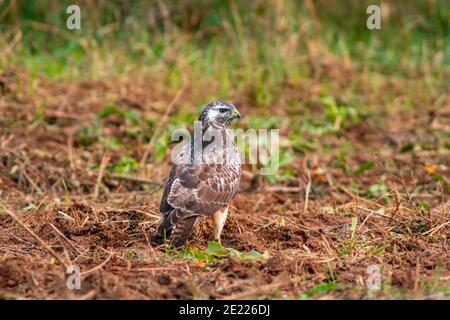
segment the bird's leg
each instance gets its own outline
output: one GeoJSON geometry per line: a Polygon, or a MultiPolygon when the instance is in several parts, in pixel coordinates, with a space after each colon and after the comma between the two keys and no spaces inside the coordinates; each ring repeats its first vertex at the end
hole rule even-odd
{"type": "Polygon", "coordinates": [[[214,235],[214,240],[218,241],[221,245],[221,241],[220,237],[225,223],[227,218],[228,212],[228,206],[222,210],[218,210],[217,212],[213,214],[213,218],[215,226],[214,235]]]}

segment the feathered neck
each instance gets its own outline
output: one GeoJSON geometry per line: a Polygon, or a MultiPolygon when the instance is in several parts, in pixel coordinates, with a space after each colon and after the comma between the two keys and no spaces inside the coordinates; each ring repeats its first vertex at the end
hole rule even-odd
{"type": "Polygon", "coordinates": [[[231,120],[225,122],[211,121],[210,120],[203,118],[198,119],[202,122],[203,131],[205,131],[210,128],[222,130],[228,129],[231,122],[231,120]]]}

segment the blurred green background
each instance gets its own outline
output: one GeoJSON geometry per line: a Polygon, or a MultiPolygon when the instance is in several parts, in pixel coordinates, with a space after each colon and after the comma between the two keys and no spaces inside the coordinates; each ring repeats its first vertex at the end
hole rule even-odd
{"type": "Polygon", "coordinates": [[[362,71],[373,71],[405,77],[442,73],[450,64],[450,2],[445,0],[382,1],[382,30],[370,30],[366,29],[366,8],[371,4],[380,4],[380,1],[310,1],[227,1],[223,0],[213,1],[198,0],[190,1],[70,1],[2,1],[0,3],[0,46],[4,51],[1,58],[1,65],[13,63],[24,65],[34,72],[42,72],[53,77],[97,77],[109,73],[120,73],[134,71],[153,71],[176,87],[180,64],[199,77],[220,80],[224,96],[231,89],[247,86],[263,90],[258,102],[269,103],[277,88],[285,82],[313,76],[315,71],[312,61],[317,56],[329,55],[351,63],[362,71]],[[81,30],[66,30],[66,7],[71,4],[78,4],[81,9],[81,30]]]}

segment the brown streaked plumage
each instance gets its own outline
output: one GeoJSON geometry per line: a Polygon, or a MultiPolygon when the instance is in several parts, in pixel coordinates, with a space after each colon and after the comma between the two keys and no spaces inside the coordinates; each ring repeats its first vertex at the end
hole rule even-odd
{"type": "Polygon", "coordinates": [[[241,173],[241,164],[239,152],[228,129],[230,122],[236,118],[241,118],[234,105],[222,102],[214,102],[207,105],[200,117],[203,133],[212,128],[218,134],[209,141],[202,141],[203,152],[199,155],[194,152],[194,142],[186,143],[181,150],[178,160],[182,159],[181,163],[174,163],[166,183],[160,206],[160,210],[162,214],[162,221],[157,232],[156,241],[162,244],[166,238],[174,246],[180,246],[184,244],[197,219],[201,217],[212,217],[216,225],[215,239],[220,241],[221,232],[227,216],[229,203],[238,192],[241,173]],[[207,150],[212,142],[223,142],[230,138],[233,143],[218,143],[223,147],[207,150]],[[196,163],[200,156],[202,161],[196,163]]]}

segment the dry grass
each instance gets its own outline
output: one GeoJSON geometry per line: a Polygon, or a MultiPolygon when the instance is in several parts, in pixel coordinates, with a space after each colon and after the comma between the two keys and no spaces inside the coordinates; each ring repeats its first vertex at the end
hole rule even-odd
{"type": "MultiPolygon", "coordinates": [[[[187,84],[182,93],[172,92],[156,82],[124,77],[107,81],[55,82],[39,77],[31,79],[22,70],[10,69],[0,75],[2,94],[0,101],[0,194],[1,198],[0,223],[0,296],[16,298],[73,299],[147,298],[156,299],[204,298],[217,299],[266,297],[276,298],[448,298],[450,261],[449,188],[450,165],[448,150],[437,148],[400,153],[398,139],[425,141],[431,146],[440,140],[434,137],[448,129],[445,107],[436,115],[421,111],[401,113],[395,111],[381,118],[384,127],[376,127],[370,122],[363,122],[349,127],[329,142],[337,149],[347,140],[358,150],[347,157],[348,165],[354,167],[363,161],[372,160],[376,166],[355,176],[332,164],[337,155],[328,151],[313,150],[296,157],[289,167],[296,174],[274,184],[254,177],[250,167],[246,167],[240,192],[234,203],[224,232],[223,245],[243,252],[268,250],[270,258],[254,261],[226,257],[207,262],[154,246],[153,237],[159,218],[160,185],[169,169],[169,154],[161,161],[147,162],[149,141],[155,141],[150,134],[146,140],[129,134],[126,121],[114,114],[103,118],[99,136],[104,137],[84,145],[80,139],[84,128],[98,117],[105,105],[129,106],[154,119],[169,118],[180,105],[192,112],[195,107],[190,101],[197,99],[187,84]],[[82,290],[67,290],[65,270],[58,265],[79,265],[82,273],[82,290]],[[373,264],[380,265],[383,285],[380,291],[367,291],[367,267],[373,264]],[[118,173],[113,169],[124,155],[145,161],[134,172],[118,173]],[[380,182],[381,177],[386,187],[373,195],[357,192],[351,183],[356,182],[359,190],[368,190],[380,182]],[[124,145],[119,149],[108,148],[105,140],[119,136],[124,145]],[[398,124],[394,133],[385,128],[394,123],[398,124]],[[430,135],[422,136],[424,126],[430,135]]],[[[205,221],[190,239],[189,246],[205,249],[211,228],[205,221]]],[[[261,112],[253,109],[245,95],[237,98],[243,117],[261,112]]],[[[318,82],[300,88],[313,96],[318,82]]],[[[274,107],[282,117],[285,109],[274,107]]]]}

